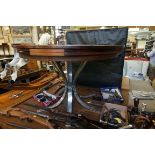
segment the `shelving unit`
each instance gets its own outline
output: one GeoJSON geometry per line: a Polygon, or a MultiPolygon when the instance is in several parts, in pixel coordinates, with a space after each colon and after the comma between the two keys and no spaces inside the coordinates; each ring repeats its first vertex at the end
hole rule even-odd
{"type": "Polygon", "coordinates": [[[153,42],[155,41],[155,39],[154,39],[150,37],[146,42],[145,50],[147,51],[151,51],[153,46],[153,42]]]}

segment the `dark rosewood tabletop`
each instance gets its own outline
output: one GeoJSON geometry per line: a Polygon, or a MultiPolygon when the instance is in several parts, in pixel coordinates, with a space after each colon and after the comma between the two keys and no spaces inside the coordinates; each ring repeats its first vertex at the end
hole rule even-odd
{"type": "Polygon", "coordinates": [[[100,60],[109,59],[115,57],[122,49],[123,51],[123,46],[117,45],[43,45],[25,44],[12,44],[13,48],[17,50],[20,53],[21,57],[28,58],[40,59],[48,59],[56,61],[85,61],[100,60]]]}

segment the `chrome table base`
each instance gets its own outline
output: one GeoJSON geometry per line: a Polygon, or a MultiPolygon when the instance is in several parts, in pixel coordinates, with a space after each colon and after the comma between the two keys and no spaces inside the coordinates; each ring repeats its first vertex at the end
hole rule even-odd
{"type": "Polygon", "coordinates": [[[63,94],[59,101],[54,105],[49,107],[50,108],[54,108],[61,104],[63,100],[64,100],[66,95],[67,95],[67,112],[72,113],[73,109],[73,97],[75,97],[79,104],[80,103],[83,107],[95,112],[99,112],[98,111],[94,106],[89,105],[83,101],[80,97],[77,92],[76,85],[77,80],[79,76],[79,75],[85,66],[87,62],[88,61],[81,62],[80,66],[79,67],[75,73],[74,78],[73,76],[73,72],[72,74],[73,69],[72,66],[72,62],[67,62],[67,78],[63,71],[61,66],[60,66],[58,62],[54,61],[53,62],[54,67],[58,70],[59,74],[63,77],[65,84],[65,89],[63,94]]]}

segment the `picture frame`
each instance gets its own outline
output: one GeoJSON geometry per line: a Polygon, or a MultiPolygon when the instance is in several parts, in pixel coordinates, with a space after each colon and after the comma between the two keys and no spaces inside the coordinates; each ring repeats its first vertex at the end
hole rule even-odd
{"type": "Polygon", "coordinates": [[[19,38],[23,37],[21,38],[27,37],[31,37],[32,35],[31,34],[31,30],[30,26],[12,26],[11,29],[12,37],[21,37],[19,38]]]}
{"type": "Polygon", "coordinates": [[[30,37],[14,37],[13,39],[13,43],[17,44],[20,43],[32,43],[32,38],[30,37]]]}
{"type": "Polygon", "coordinates": [[[17,44],[20,43],[32,43],[32,35],[30,26],[12,26],[11,28],[11,32],[13,40],[13,43],[17,44]]]}

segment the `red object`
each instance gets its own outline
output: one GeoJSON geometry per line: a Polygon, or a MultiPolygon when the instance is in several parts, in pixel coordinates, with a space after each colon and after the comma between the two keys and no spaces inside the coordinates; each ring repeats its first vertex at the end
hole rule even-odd
{"type": "Polygon", "coordinates": [[[125,60],[133,60],[146,61],[150,61],[146,58],[133,58],[125,57],[124,61],[125,60]]]}
{"type": "Polygon", "coordinates": [[[47,106],[52,105],[56,103],[57,103],[57,102],[59,99],[59,97],[55,98],[57,99],[54,99],[50,98],[52,99],[46,98],[46,96],[42,93],[38,93],[40,94],[33,95],[33,98],[39,102],[41,106],[47,106]]]}

